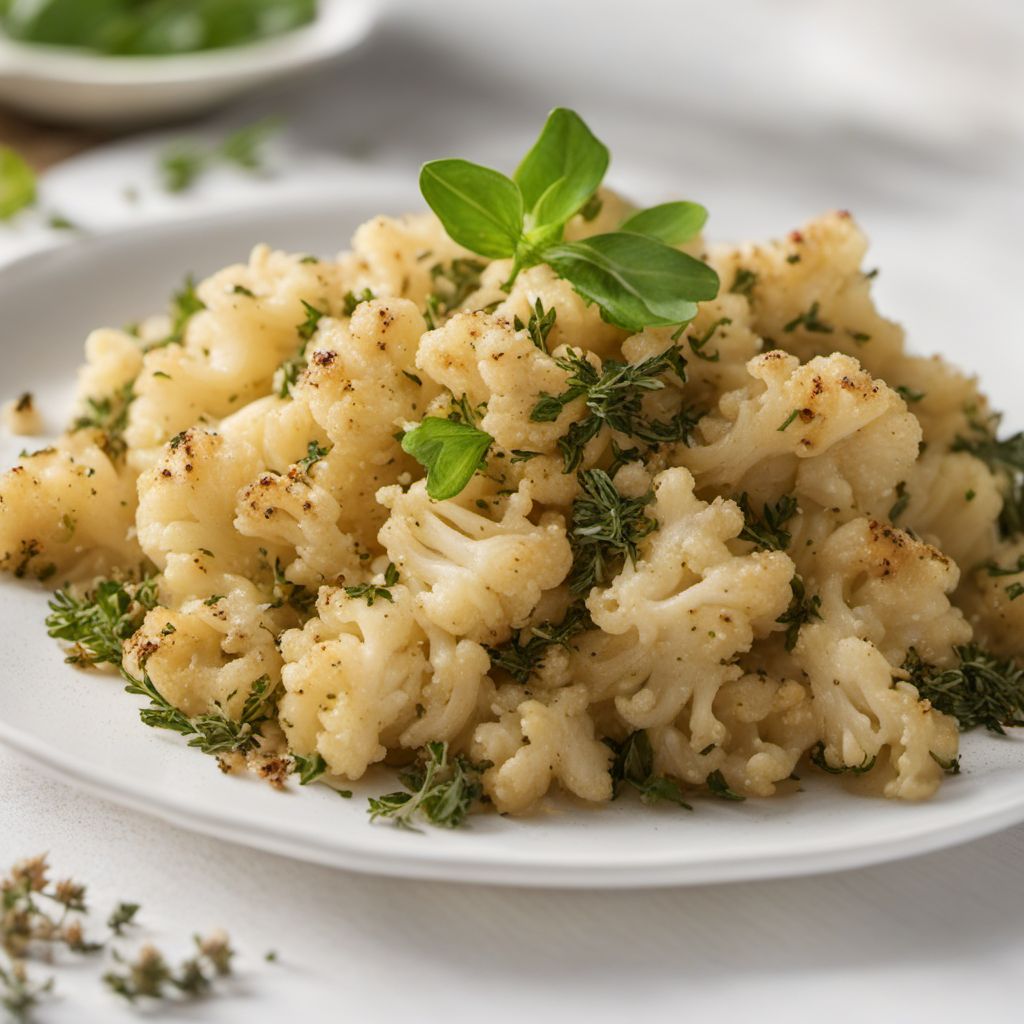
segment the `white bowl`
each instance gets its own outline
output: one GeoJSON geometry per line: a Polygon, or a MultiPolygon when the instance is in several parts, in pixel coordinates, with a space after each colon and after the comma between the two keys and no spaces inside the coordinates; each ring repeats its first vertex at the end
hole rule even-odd
{"type": "Polygon", "coordinates": [[[309,25],[258,43],[191,54],[164,56],[103,56],[69,48],[22,43],[0,36],[0,103],[38,118],[96,126],[120,126],[166,120],[196,114],[226,101],[258,85],[324,64],[355,48],[367,36],[375,20],[378,5],[370,0],[320,0],[317,17],[309,25]]]}

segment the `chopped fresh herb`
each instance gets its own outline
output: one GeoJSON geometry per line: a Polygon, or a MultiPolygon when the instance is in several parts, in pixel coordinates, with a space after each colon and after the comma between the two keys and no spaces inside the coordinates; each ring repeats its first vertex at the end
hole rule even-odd
{"type": "Polygon", "coordinates": [[[688,340],[694,355],[703,360],[710,362],[718,362],[720,358],[720,352],[707,353],[703,350],[719,328],[733,323],[730,317],[722,317],[713,322],[699,338],[691,336],[688,340]]]}
{"type": "Polygon", "coordinates": [[[171,193],[180,193],[191,189],[207,168],[210,162],[209,154],[191,142],[178,141],[163,151],[158,158],[158,167],[164,189],[171,193]]]}
{"type": "Polygon", "coordinates": [[[559,623],[546,622],[536,626],[517,630],[512,638],[499,646],[487,648],[492,667],[506,671],[520,684],[525,684],[533,674],[543,667],[545,655],[551,647],[559,646],[568,648],[570,639],[593,626],[589,614],[583,602],[574,602],[559,623]]]}
{"type": "Polygon", "coordinates": [[[483,262],[470,258],[457,258],[446,264],[435,264],[431,269],[431,276],[434,286],[433,290],[427,299],[425,317],[429,328],[433,329],[440,325],[448,315],[458,311],[464,306],[469,296],[480,288],[481,276],[486,267],[483,262]]]}
{"type": "Polygon", "coordinates": [[[72,431],[91,429],[102,433],[100,446],[110,458],[115,460],[121,458],[127,450],[124,434],[128,424],[129,409],[135,398],[134,381],[129,381],[107,396],[86,398],[83,410],[70,426],[72,431]]]}
{"type": "Polygon", "coordinates": [[[291,755],[293,763],[293,772],[299,775],[300,785],[304,786],[311,783],[323,775],[327,770],[327,764],[320,752],[315,752],[307,757],[295,753],[291,755]]]}
{"type": "Polygon", "coordinates": [[[906,385],[898,385],[895,389],[898,394],[908,403],[915,403],[920,401],[924,398],[926,393],[922,391],[917,391],[906,385]]]}
{"type": "Polygon", "coordinates": [[[751,542],[760,550],[786,550],[791,542],[791,534],[783,527],[799,510],[796,497],[792,495],[783,495],[775,504],[763,503],[761,517],[750,507],[747,493],[743,492],[739,497],[735,499],[744,516],[744,527],[739,535],[739,539],[751,542]]]}
{"type": "Polygon", "coordinates": [[[685,800],[680,786],[676,781],[664,775],[656,775],[654,771],[654,759],[652,746],[647,731],[640,730],[632,733],[619,743],[606,738],[605,742],[615,754],[611,768],[614,798],[619,796],[624,786],[629,786],[639,792],[641,801],[648,806],[661,802],[670,802],[688,810],[693,809],[685,800]]]}
{"type": "Polygon", "coordinates": [[[491,435],[467,423],[427,416],[419,425],[404,435],[401,441],[402,449],[411,455],[427,469],[427,493],[434,500],[444,500],[459,494],[482,465],[494,439],[491,435]]]}
{"type": "Polygon", "coordinates": [[[834,328],[819,318],[820,303],[816,301],[811,305],[809,309],[788,322],[783,329],[785,333],[791,333],[798,328],[814,333],[824,333],[829,334],[833,333],[834,328]]]}
{"type": "Polygon", "coordinates": [[[791,412],[778,428],[777,427],[778,432],[784,432],[792,423],[796,419],[800,412],[800,409],[793,409],[791,412]]]}
{"type": "Polygon", "coordinates": [[[343,297],[343,314],[348,317],[352,316],[357,306],[365,302],[369,302],[374,300],[375,296],[372,290],[368,288],[365,288],[357,294],[350,290],[345,293],[343,297]]]}
{"type": "Polygon", "coordinates": [[[186,275],[182,288],[173,294],[169,310],[171,325],[170,332],[162,339],[149,343],[145,347],[146,352],[176,344],[182,345],[186,328],[193,316],[206,308],[205,303],[198,297],[193,275],[186,275]]]}
{"type": "Polygon", "coordinates": [[[715,770],[708,775],[706,779],[706,784],[710,792],[717,798],[729,801],[738,802],[745,801],[745,797],[731,789],[720,770],[715,770]]]}
{"type": "Polygon", "coordinates": [[[785,631],[785,650],[792,651],[796,644],[801,627],[808,622],[821,619],[820,609],[821,599],[818,595],[807,596],[803,579],[795,574],[791,581],[792,600],[786,611],[775,621],[787,627],[785,631]]]}
{"type": "Polygon", "coordinates": [[[873,769],[877,760],[877,755],[871,756],[866,755],[859,765],[849,765],[833,766],[827,760],[825,754],[825,745],[820,740],[809,752],[809,760],[817,767],[830,774],[845,774],[862,775],[873,769]]]}
{"type": "Polygon", "coordinates": [[[976,496],[976,492],[972,489],[968,489],[965,493],[965,501],[970,502],[974,500],[976,496]]]}
{"type": "Polygon", "coordinates": [[[890,509],[888,514],[891,522],[895,524],[905,511],[910,501],[911,496],[907,490],[905,481],[900,481],[895,487],[896,500],[890,509]]]}
{"type": "Polygon", "coordinates": [[[640,542],[657,528],[658,523],[644,512],[653,499],[653,490],[640,497],[624,497],[618,493],[610,476],[604,470],[592,469],[577,474],[582,493],[573,501],[570,529],[570,541],[574,559],[568,583],[573,594],[584,594],[593,587],[607,582],[617,573],[627,558],[636,563],[640,542]]]}
{"type": "Polygon", "coordinates": [[[729,289],[731,293],[745,295],[749,300],[752,296],[753,290],[757,283],[758,277],[757,273],[746,268],[738,267],[736,271],[732,285],[729,289]]]}
{"type": "Polygon", "coordinates": [[[300,584],[295,584],[288,580],[280,559],[275,559],[274,570],[274,579],[271,608],[278,608],[287,603],[304,617],[308,617],[311,613],[316,604],[318,596],[316,591],[312,591],[300,584]]]}
{"type": "Polygon", "coordinates": [[[263,119],[241,127],[226,137],[218,149],[218,155],[223,161],[250,172],[261,171],[265,165],[264,156],[262,150],[267,140],[280,130],[282,123],[280,118],[272,117],[263,119]]]}
{"type": "Polygon", "coordinates": [[[533,310],[526,326],[517,315],[514,319],[514,330],[519,331],[526,330],[533,344],[541,351],[547,353],[547,338],[556,321],[557,311],[555,306],[548,310],[544,309],[541,299],[537,297],[533,310]]]}
{"type": "Polygon", "coordinates": [[[543,453],[533,451],[518,449],[512,449],[510,462],[514,464],[528,461],[539,456],[543,453]]]}
{"type": "Polygon", "coordinates": [[[858,344],[863,344],[871,340],[871,336],[869,333],[847,329],[847,334],[858,344]]]}
{"type": "Polygon", "coordinates": [[[300,460],[297,464],[307,475],[313,466],[327,457],[331,449],[330,447],[325,447],[315,440],[311,440],[307,446],[307,455],[300,460]]]}
{"type": "Polygon", "coordinates": [[[447,419],[454,422],[477,428],[487,408],[486,402],[473,407],[466,394],[462,394],[459,398],[451,397],[451,404],[447,419]]]}
{"type": "Polygon", "coordinates": [[[388,563],[384,575],[384,585],[379,585],[371,583],[365,583],[345,588],[345,592],[348,597],[356,599],[364,599],[369,606],[373,606],[377,600],[384,600],[393,603],[394,599],[389,588],[394,586],[398,583],[400,578],[398,568],[392,563],[388,563]]]}
{"type": "Polygon", "coordinates": [[[530,415],[533,422],[552,422],[557,420],[566,406],[580,397],[585,399],[586,415],[570,424],[568,431],[558,442],[563,458],[563,473],[573,472],[581,464],[586,445],[606,427],[650,444],[688,440],[698,418],[687,406],[669,422],[650,420],[643,413],[642,402],[646,393],[662,389],[667,385],[661,376],[672,370],[682,382],[686,380],[686,363],[679,349],[673,345],[663,352],[633,364],[608,359],[599,372],[581,351],[571,349],[555,362],[569,374],[565,391],[556,396],[542,392],[530,415]]]}
{"type": "Polygon", "coordinates": [[[1005,728],[1024,726],[1024,670],[1012,659],[998,657],[974,643],[953,648],[958,662],[954,667],[945,669],[926,663],[912,647],[903,666],[922,699],[928,700],[937,710],[956,718],[962,732],[981,726],[995,733],[1004,734],[1005,728]]]}
{"type": "Polygon", "coordinates": [[[212,607],[216,606],[221,601],[225,600],[225,595],[214,594],[206,598],[203,602],[204,606],[212,607]]]}
{"type": "Polygon", "coordinates": [[[219,164],[229,164],[250,172],[260,172],[265,165],[261,149],[268,138],[280,128],[280,120],[275,118],[262,120],[242,127],[228,136],[218,145],[213,147],[185,139],[176,141],[166,148],[158,157],[158,168],[164,189],[172,194],[190,190],[206,172],[219,164]]]}
{"type": "Polygon", "coordinates": [[[316,332],[320,320],[328,314],[317,308],[305,300],[301,300],[304,309],[306,314],[305,320],[296,327],[297,332],[299,336],[303,341],[307,341],[311,340],[316,332]]]}
{"type": "Polygon", "coordinates": [[[232,293],[252,298],[256,298],[252,290],[245,286],[240,284],[235,284],[232,289],[232,293]]]}
{"type": "Polygon", "coordinates": [[[157,585],[155,576],[144,576],[137,581],[109,579],[99,581],[94,588],[77,597],[67,588],[58,590],[49,603],[50,613],[45,620],[49,636],[74,645],[66,659],[69,663],[85,666],[108,664],[118,667],[122,665],[123,645],[140,627],[147,612],[157,605],[157,585]]]}
{"type": "Polygon", "coordinates": [[[47,225],[50,229],[58,231],[82,231],[80,227],[64,215],[57,213],[51,213],[47,220],[47,225]]]}
{"type": "Polygon", "coordinates": [[[418,386],[422,386],[422,379],[417,375],[408,371],[404,370],[402,372],[405,377],[418,386]]]}
{"type": "Polygon", "coordinates": [[[393,792],[369,800],[368,812],[372,820],[383,818],[402,828],[418,831],[413,823],[420,818],[437,827],[454,828],[463,825],[471,808],[482,796],[481,773],[490,767],[489,763],[474,764],[461,754],[450,759],[448,743],[430,742],[421,752],[415,765],[398,775],[407,792],[393,792]]]}

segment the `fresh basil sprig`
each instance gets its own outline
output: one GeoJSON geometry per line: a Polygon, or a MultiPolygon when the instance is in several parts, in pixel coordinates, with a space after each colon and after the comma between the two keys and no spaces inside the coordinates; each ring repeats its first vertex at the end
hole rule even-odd
{"type": "Polygon", "coordinates": [[[419,425],[405,434],[401,442],[403,450],[411,455],[427,469],[427,493],[432,499],[443,500],[453,497],[461,492],[478,469],[493,441],[493,437],[471,425],[437,417],[425,417],[419,425]]]}
{"type": "Polygon", "coordinates": [[[513,264],[507,288],[522,269],[546,262],[588,301],[599,305],[604,319],[627,330],[686,324],[696,315],[696,303],[716,297],[719,285],[717,274],[706,264],[672,247],[695,237],[706,220],[706,209],[692,202],[665,203],[632,215],[618,231],[575,242],[563,241],[565,224],[589,202],[603,179],[609,162],[609,152],[574,111],[559,107],[550,114],[542,132],[512,177],[464,160],[448,159],[425,163],[420,176],[421,191],[452,239],[474,252],[493,259],[512,258],[513,264]]]}

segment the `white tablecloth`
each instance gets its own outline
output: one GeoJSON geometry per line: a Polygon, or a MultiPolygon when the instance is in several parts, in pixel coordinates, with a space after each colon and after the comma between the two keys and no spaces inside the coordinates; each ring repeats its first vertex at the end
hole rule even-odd
{"type": "MultiPolygon", "coordinates": [[[[1022,9],[1015,0],[912,3],[731,0],[727,5],[680,2],[483,4],[404,1],[390,6],[378,36],[350,64],[257,97],[201,127],[215,134],[264,112],[285,112],[288,126],[272,183],[215,174],[188,197],[166,197],[152,181],[153,140],[130,140],[58,168],[45,183],[44,202],[92,230],[248,201],[373,166],[410,174],[423,158],[450,154],[510,165],[554,103],[576,106],[613,147],[615,176],[651,201],[681,195],[708,203],[713,233],[729,236],[782,231],[826,207],[851,207],[874,237],[885,307],[908,322],[921,350],[936,336],[1011,344],[1019,333],[1022,136],[1022,9]],[[961,264],[972,269],[970,294],[949,286],[961,264]],[[125,202],[125,185],[139,189],[139,201],[125,202]]],[[[768,1018],[798,1022],[1021,1020],[1017,980],[1024,955],[1024,827],[953,850],[883,867],[803,880],[638,893],[557,893],[379,880],[311,867],[195,836],[80,794],[0,752],[0,864],[47,849],[57,871],[90,881],[98,908],[124,897],[143,902],[143,934],[183,954],[192,930],[226,926],[242,953],[230,996],[180,1013],[187,1020],[486,1021],[569,1020],[768,1018]]],[[[46,1020],[84,1022],[130,1019],[83,968],[62,967],[46,1020]]],[[[28,221],[0,236],[0,258],[38,244],[43,237],[28,221]]],[[[1019,401],[1019,381],[993,381],[997,406],[1019,401]]]]}

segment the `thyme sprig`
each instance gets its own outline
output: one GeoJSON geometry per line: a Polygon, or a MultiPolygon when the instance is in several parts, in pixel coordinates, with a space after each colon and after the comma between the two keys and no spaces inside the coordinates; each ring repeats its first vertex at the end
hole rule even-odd
{"type": "Polygon", "coordinates": [[[639,730],[630,734],[620,742],[605,738],[605,743],[613,750],[614,757],[611,767],[611,775],[613,786],[613,798],[617,798],[626,786],[639,792],[641,801],[648,806],[663,802],[673,803],[687,810],[692,810],[692,806],[685,800],[679,782],[667,776],[655,774],[653,749],[647,731],[639,730]]]}
{"type": "Polygon", "coordinates": [[[542,391],[529,416],[533,422],[554,422],[568,405],[580,397],[585,399],[586,414],[570,425],[566,434],[557,442],[563,458],[563,473],[575,472],[582,461],[585,448],[605,427],[652,445],[689,439],[697,419],[692,410],[685,408],[670,421],[656,421],[645,416],[641,405],[646,394],[666,388],[665,373],[674,372],[682,383],[686,380],[686,360],[674,344],[661,353],[632,364],[609,359],[597,370],[582,351],[571,349],[555,363],[568,374],[565,390],[556,396],[542,391]]]}
{"type": "Polygon", "coordinates": [[[937,710],[956,718],[963,732],[980,726],[1003,736],[1006,728],[1024,726],[1024,669],[1012,659],[1000,657],[973,643],[953,648],[958,662],[952,667],[943,669],[925,662],[915,649],[911,648],[903,666],[922,699],[928,700],[937,710]]]}
{"type": "Polygon", "coordinates": [[[790,582],[792,597],[789,607],[776,621],[785,626],[785,650],[792,651],[796,644],[801,627],[809,622],[821,619],[820,609],[821,599],[819,595],[808,595],[802,578],[795,574],[790,582]]]}
{"type": "Polygon", "coordinates": [[[735,499],[744,516],[744,526],[738,538],[752,543],[760,550],[786,550],[791,542],[791,533],[785,529],[785,524],[800,510],[795,495],[784,495],[776,502],[763,504],[760,517],[751,507],[747,493],[743,492],[735,499]]]}
{"type": "Polygon", "coordinates": [[[414,765],[398,775],[407,792],[392,792],[369,800],[368,812],[372,821],[379,819],[389,820],[397,827],[419,832],[414,823],[418,818],[438,827],[455,828],[464,824],[473,805],[481,799],[483,792],[480,775],[491,766],[489,762],[475,764],[461,754],[450,758],[448,743],[431,742],[424,747],[414,765]]]}
{"type": "Polygon", "coordinates": [[[653,500],[653,491],[639,497],[625,497],[618,492],[610,476],[602,469],[590,469],[577,474],[582,493],[573,502],[569,538],[575,560],[568,580],[572,594],[584,594],[594,586],[607,582],[619,571],[627,558],[636,563],[641,541],[658,528],[657,521],[645,514],[645,509],[653,500]]]}
{"type": "Polygon", "coordinates": [[[99,581],[93,589],[78,596],[68,587],[58,590],[49,602],[50,613],[45,620],[49,636],[73,644],[66,658],[69,663],[85,666],[108,664],[118,667],[122,665],[123,645],[140,627],[147,612],[157,605],[157,583],[155,575],[142,575],[138,581],[109,579],[99,581]]]}
{"type": "Polygon", "coordinates": [[[517,683],[526,684],[531,676],[543,667],[545,656],[550,649],[557,646],[569,648],[571,639],[592,626],[589,613],[581,600],[573,603],[559,622],[545,622],[539,625],[518,630],[511,639],[500,645],[487,648],[492,667],[508,672],[517,683]]]}

